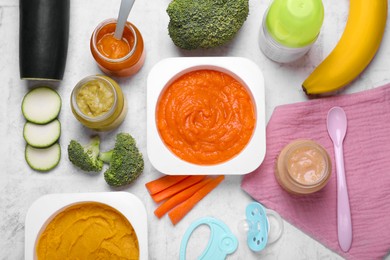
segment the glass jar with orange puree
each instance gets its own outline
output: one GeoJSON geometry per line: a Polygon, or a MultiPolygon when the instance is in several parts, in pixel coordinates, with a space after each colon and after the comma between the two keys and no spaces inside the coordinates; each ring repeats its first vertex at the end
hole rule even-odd
{"type": "Polygon", "coordinates": [[[89,76],[81,80],[74,88],[71,95],[71,108],[73,113],[77,120],[81,122],[84,126],[97,131],[109,131],[119,126],[123,121],[127,113],[127,102],[119,85],[112,79],[106,76],[97,75],[95,76],[89,76]]]}
{"type": "Polygon", "coordinates": [[[90,47],[92,54],[100,69],[106,74],[112,76],[125,77],[130,76],[138,72],[144,64],[145,56],[143,39],[139,29],[128,21],[125,26],[122,39],[119,40],[114,37],[117,21],[116,19],[108,19],[99,24],[94,31],[91,37],[90,43],[90,47]]]}
{"type": "Polygon", "coordinates": [[[278,157],[276,164],[275,177],[279,184],[288,192],[294,194],[309,194],[320,190],[328,183],[331,173],[331,163],[329,155],[323,147],[317,143],[311,140],[299,139],[290,143],[283,148],[278,157]]]}

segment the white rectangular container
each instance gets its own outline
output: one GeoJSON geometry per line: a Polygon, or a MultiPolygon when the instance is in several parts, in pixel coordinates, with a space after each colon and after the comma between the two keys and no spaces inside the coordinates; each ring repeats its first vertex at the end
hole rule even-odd
{"type": "Polygon", "coordinates": [[[265,129],[266,125],[265,118],[265,104],[264,83],[263,74],[257,65],[248,59],[236,57],[194,57],[190,58],[170,58],[162,60],[153,67],[148,76],[147,83],[147,151],[149,159],[153,166],[159,171],[166,174],[175,175],[181,175],[185,174],[194,175],[240,175],[250,173],[260,166],[264,158],[266,149],[266,144],[265,129]],[[156,108],[160,96],[165,87],[172,83],[177,78],[188,72],[202,69],[207,69],[220,71],[228,74],[246,86],[252,96],[255,105],[256,119],[256,123],[254,132],[249,142],[243,150],[237,155],[226,162],[214,165],[198,165],[187,162],[179,158],[169,150],[161,139],[157,129],[156,118],[156,108]]]}
{"type": "Polygon", "coordinates": [[[40,234],[51,219],[58,213],[64,209],[72,205],[85,202],[96,202],[105,204],[119,211],[130,222],[136,233],[138,239],[140,255],[140,260],[148,260],[147,218],[147,216],[145,208],[142,202],[133,194],[125,192],[102,192],[100,193],[92,193],[52,194],[44,195],[33,203],[27,212],[25,224],[25,260],[31,260],[36,259],[36,244],[40,234]]]}

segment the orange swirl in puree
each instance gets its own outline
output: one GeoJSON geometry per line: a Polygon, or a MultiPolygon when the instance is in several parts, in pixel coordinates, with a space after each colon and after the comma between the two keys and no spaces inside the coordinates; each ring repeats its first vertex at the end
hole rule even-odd
{"type": "Polygon", "coordinates": [[[246,87],[231,76],[223,72],[212,70],[198,70],[184,74],[167,87],[160,97],[156,111],[156,118],[157,126],[160,136],[165,144],[175,155],[188,162],[201,165],[212,165],[227,161],[241,152],[248,143],[254,131],[256,119],[254,103],[246,87]]]}
{"type": "Polygon", "coordinates": [[[134,44],[134,37],[128,37],[128,40],[127,38],[117,39],[114,37],[114,33],[107,33],[102,36],[97,43],[97,47],[101,54],[102,54],[108,58],[114,59],[118,59],[123,57],[127,55],[130,51],[134,44]]]}

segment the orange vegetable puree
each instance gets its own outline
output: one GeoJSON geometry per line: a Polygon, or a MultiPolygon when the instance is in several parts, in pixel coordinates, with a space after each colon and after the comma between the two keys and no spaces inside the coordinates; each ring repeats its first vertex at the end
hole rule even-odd
{"type": "Polygon", "coordinates": [[[228,74],[212,70],[198,70],[184,74],[167,87],[159,99],[156,112],[156,120],[159,133],[164,143],[172,152],[185,161],[201,165],[210,165],[227,161],[239,153],[249,142],[255,127],[255,108],[251,97],[246,88],[239,82],[228,74]]]}
{"type": "Polygon", "coordinates": [[[97,47],[100,52],[100,53],[109,58],[113,59],[117,59],[121,58],[125,56],[130,52],[132,44],[133,45],[134,45],[133,40],[134,42],[134,37],[130,37],[128,36],[123,38],[119,40],[114,37],[114,33],[106,33],[99,39],[97,43],[97,47]]]}
{"type": "Polygon", "coordinates": [[[74,205],[62,211],[53,218],[40,236],[36,249],[37,259],[48,259],[52,260],[61,259],[81,259],[85,260],[94,259],[139,259],[139,249],[137,237],[133,228],[127,219],[120,213],[116,210],[106,205],[98,203],[88,202],[74,205]]]}

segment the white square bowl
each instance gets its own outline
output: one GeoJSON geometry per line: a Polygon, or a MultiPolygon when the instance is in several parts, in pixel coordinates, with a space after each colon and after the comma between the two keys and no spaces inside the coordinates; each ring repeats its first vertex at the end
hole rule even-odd
{"type": "Polygon", "coordinates": [[[265,126],[265,108],[264,79],[261,71],[255,63],[245,58],[233,57],[194,57],[190,58],[170,58],[162,60],[153,67],[148,76],[147,83],[147,151],[150,162],[157,170],[163,173],[173,175],[181,175],[185,174],[196,175],[215,175],[219,174],[228,175],[240,175],[249,173],[256,169],[262,162],[264,158],[266,149],[265,126]],[[157,127],[155,116],[156,108],[160,95],[166,86],[170,84],[176,79],[184,74],[194,70],[200,70],[202,69],[208,69],[220,71],[230,75],[247,87],[254,101],[256,112],[256,122],[254,132],[249,142],[240,153],[228,161],[214,165],[199,165],[187,162],[178,157],[169,150],[161,139],[157,127]]]}
{"type": "Polygon", "coordinates": [[[36,244],[43,227],[48,224],[48,222],[54,218],[57,213],[68,207],[79,203],[90,202],[96,202],[105,204],[119,211],[130,222],[136,233],[138,240],[140,256],[140,260],[148,260],[147,220],[147,217],[145,208],[142,202],[133,194],[125,192],[102,192],[100,193],[93,193],[51,194],[42,196],[31,205],[26,215],[25,228],[25,260],[31,260],[36,259],[36,244]]]}

